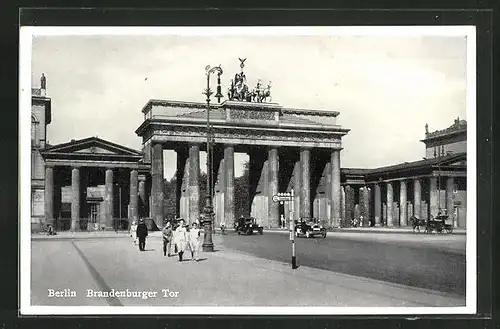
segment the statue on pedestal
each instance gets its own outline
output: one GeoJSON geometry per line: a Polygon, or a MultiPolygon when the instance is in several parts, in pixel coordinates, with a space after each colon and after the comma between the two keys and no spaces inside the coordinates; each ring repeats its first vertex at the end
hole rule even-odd
{"type": "Polygon", "coordinates": [[[45,78],[44,74],[43,72],[40,79],[41,83],[41,88],[42,90],[46,90],[46,76],[45,78]]]}

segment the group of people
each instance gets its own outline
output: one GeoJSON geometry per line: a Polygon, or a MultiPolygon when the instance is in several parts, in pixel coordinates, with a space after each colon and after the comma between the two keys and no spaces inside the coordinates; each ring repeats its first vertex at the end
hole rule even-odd
{"type": "Polygon", "coordinates": [[[184,253],[188,248],[191,253],[191,260],[198,261],[199,250],[201,249],[202,241],[201,235],[202,231],[199,227],[198,223],[194,222],[190,225],[186,225],[183,219],[178,221],[176,228],[169,222],[166,223],[162,231],[163,237],[163,250],[164,256],[170,257],[173,253],[178,255],[178,261],[182,262],[184,253]]]}
{"type": "MultiPolygon", "coordinates": [[[[201,231],[197,222],[194,222],[190,225],[186,225],[183,219],[181,219],[175,224],[169,221],[166,222],[162,230],[163,240],[163,255],[169,257],[173,254],[177,254],[179,262],[182,262],[184,253],[188,248],[191,253],[191,259],[198,261],[199,253],[202,243],[201,231]]],[[[134,238],[134,245],[139,245],[139,251],[145,251],[146,239],[148,235],[148,230],[145,222],[143,218],[140,218],[138,225],[134,220],[131,224],[130,229],[130,236],[134,238]]]]}

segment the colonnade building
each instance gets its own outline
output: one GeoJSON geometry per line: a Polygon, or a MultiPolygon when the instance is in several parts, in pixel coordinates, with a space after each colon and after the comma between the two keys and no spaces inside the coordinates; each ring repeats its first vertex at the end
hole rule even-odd
{"type": "Polygon", "coordinates": [[[200,151],[206,151],[208,114],[213,148],[213,190],[216,226],[223,219],[230,226],[235,218],[234,153],[246,153],[249,157],[249,214],[265,227],[279,227],[281,214],[288,218],[292,216],[290,203],[282,205],[272,201],[272,195],[294,189],[293,218],[317,218],[330,227],[349,227],[356,218],[365,226],[407,226],[410,217],[427,218],[444,209],[451,215],[456,226],[466,226],[466,122],[458,119],[450,128],[425,134],[426,156],[423,160],[374,169],[341,168],[342,137],[350,132],[336,123],[338,111],[289,108],[282,107],[278,104],[230,99],[220,104],[213,104],[207,114],[207,104],[165,100],[149,100],[142,110],[144,119],[135,132],[142,139],[143,149],[138,151],[95,137],[54,145],[46,145],[46,126],[51,122],[51,101],[43,88],[32,89],[32,230],[43,222],[53,223],[58,230],[91,230],[125,228],[130,220],[148,216],[160,228],[166,216],[164,209],[164,164],[171,158],[164,158],[163,149],[176,151],[176,216],[184,218],[188,223],[199,219],[201,213],[200,196],[200,151]]]}

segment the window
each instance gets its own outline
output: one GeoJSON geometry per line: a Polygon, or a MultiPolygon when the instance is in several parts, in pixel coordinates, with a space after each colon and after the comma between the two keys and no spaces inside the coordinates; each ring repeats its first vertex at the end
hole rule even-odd
{"type": "Polygon", "coordinates": [[[32,147],[38,147],[39,145],[39,122],[34,115],[32,115],[31,126],[31,141],[32,147]]]}

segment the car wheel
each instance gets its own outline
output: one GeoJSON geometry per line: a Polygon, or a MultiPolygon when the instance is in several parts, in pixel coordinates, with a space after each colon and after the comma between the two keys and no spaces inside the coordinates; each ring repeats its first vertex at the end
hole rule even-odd
{"type": "Polygon", "coordinates": [[[306,238],[310,238],[310,236],[311,236],[309,231],[307,231],[306,234],[306,238]]]}
{"type": "Polygon", "coordinates": [[[326,232],[323,232],[322,237],[325,238],[326,238],[327,235],[326,232]]]}
{"type": "Polygon", "coordinates": [[[261,229],[259,233],[261,234],[259,235],[263,235],[263,229],[261,229]]]}
{"type": "Polygon", "coordinates": [[[236,233],[239,235],[241,235],[241,232],[239,231],[236,233]]]}

